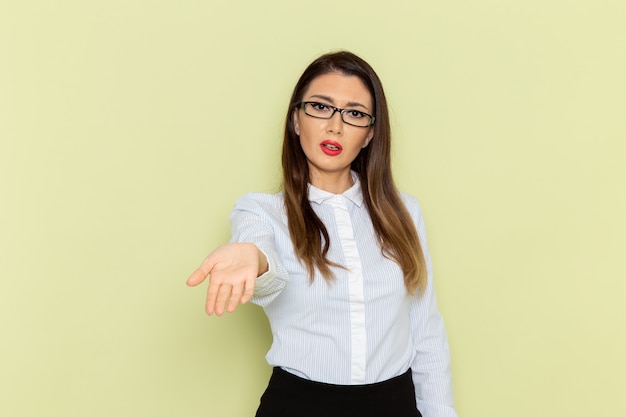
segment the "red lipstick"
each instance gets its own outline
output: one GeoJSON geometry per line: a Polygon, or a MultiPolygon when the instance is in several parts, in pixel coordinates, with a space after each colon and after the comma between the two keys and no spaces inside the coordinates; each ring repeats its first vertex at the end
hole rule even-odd
{"type": "Polygon", "coordinates": [[[334,156],[339,155],[342,151],[343,149],[341,145],[337,142],[330,140],[324,140],[324,141],[320,143],[320,147],[324,153],[330,156],[334,156]]]}

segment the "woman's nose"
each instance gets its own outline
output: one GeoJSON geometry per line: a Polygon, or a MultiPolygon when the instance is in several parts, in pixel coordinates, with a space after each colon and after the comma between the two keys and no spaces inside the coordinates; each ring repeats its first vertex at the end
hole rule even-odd
{"type": "Polygon", "coordinates": [[[337,134],[341,134],[343,132],[343,128],[344,122],[343,122],[341,113],[338,111],[329,119],[328,124],[328,130],[333,132],[337,134]]]}

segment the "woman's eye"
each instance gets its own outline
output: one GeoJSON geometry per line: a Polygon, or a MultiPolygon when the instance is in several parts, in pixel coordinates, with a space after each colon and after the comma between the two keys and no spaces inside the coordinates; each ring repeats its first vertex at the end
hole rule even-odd
{"type": "Polygon", "coordinates": [[[348,112],[348,114],[351,118],[355,118],[355,119],[364,117],[364,113],[354,110],[352,110],[348,112]]]}
{"type": "Polygon", "coordinates": [[[324,111],[328,110],[328,106],[321,103],[312,103],[313,108],[316,110],[320,111],[324,111]]]}

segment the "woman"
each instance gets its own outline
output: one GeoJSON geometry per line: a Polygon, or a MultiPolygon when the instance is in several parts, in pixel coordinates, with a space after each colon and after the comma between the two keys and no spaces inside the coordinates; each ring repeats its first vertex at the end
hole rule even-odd
{"type": "Polygon", "coordinates": [[[437,417],[456,416],[452,400],[448,344],[442,319],[437,309],[421,212],[416,200],[396,190],[390,168],[390,130],[386,100],[379,77],[364,60],[347,51],[323,55],[308,66],[295,87],[287,113],[283,149],[283,192],[276,194],[248,194],[238,200],[231,216],[232,242],[216,249],[188,279],[188,285],[197,286],[210,274],[206,308],[208,315],[234,311],[238,304],[251,301],[263,307],[269,319],[274,341],[266,359],[275,368],[256,415],[260,417],[350,416],[437,417]]]}

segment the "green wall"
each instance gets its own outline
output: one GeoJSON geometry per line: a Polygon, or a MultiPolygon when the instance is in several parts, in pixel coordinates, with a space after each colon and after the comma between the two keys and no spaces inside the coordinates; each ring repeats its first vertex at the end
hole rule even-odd
{"type": "Polygon", "coordinates": [[[343,47],[367,58],[383,79],[391,105],[395,137],[394,168],[400,188],[419,198],[425,212],[441,310],[446,319],[451,345],[457,407],[461,417],[577,416],[623,417],[626,413],[622,392],[626,384],[625,268],[626,202],[626,3],[621,0],[439,1],[196,1],[180,0],[42,1],[2,1],[0,11],[0,415],[14,417],[252,416],[270,371],[263,358],[272,338],[261,309],[248,305],[221,319],[203,315],[204,289],[187,289],[185,279],[211,249],[229,238],[228,215],[236,197],[248,191],[275,191],[279,184],[279,158],[282,118],[291,88],[304,67],[319,54],[343,47]]]}

